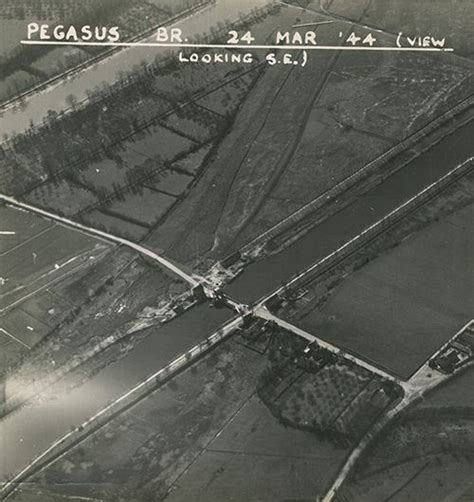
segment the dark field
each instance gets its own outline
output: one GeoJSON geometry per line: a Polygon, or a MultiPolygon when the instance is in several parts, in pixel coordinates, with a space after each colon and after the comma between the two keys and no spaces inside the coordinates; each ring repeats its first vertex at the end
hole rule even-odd
{"type": "Polygon", "coordinates": [[[353,477],[342,490],[338,501],[348,500],[356,502],[391,500],[398,502],[417,502],[421,500],[429,500],[430,502],[467,501],[473,500],[474,492],[473,474],[474,470],[474,402],[472,398],[472,386],[474,382],[474,371],[471,367],[431,393],[421,402],[387,430],[372,446],[357,466],[353,477]],[[385,453],[391,451],[390,457],[385,453]]]}
{"type": "MultiPolygon", "coordinates": [[[[353,0],[349,2],[345,0],[326,0],[322,3],[325,4],[328,12],[365,24],[383,29],[397,34],[401,29],[410,36],[423,36],[427,34],[440,38],[446,37],[446,46],[454,47],[457,54],[472,58],[474,54],[472,50],[471,33],[470,27],[474,21],[474,12],[469,0],[460,0],[449,2],[441,0],[423,0],[415,2],[408,0],[404,0],[395,2],[391,0],[353,0]]],[[[317,6],[314,0],[309,4],[309,8],[317,6]]]]}
{"type": "Polygon", "coordinates": [[[308,500],[323,493],[331,476],[335,474],[345,455],[345,450],[319,440],[312,434],[283,426],[256,397],[252,397],[244,406],[215,440],[208,444],[205,451],[179,481],[176,488],[167,499],[173,502],[186,502],[191,500],[200,502],[245,501],[308,500]]]}
{"type": "Polygon", "coordinates": [[[46,502],[59,496],[80,497],[98,496],[106,500],[116,498],[130,501],[161,500],[169,490],[169,500],[175,501],[274,500],[298,498],[309,499],[323,492],[330,475],[335,473],[348,450],[318,440],[313,434],[285,427],[275,418],[255,394],[259,376],[267,364],[266,356],[245,346],[241,337],[236,337],[224,343],[184,373],[99,431],[50,467],[29,487],[25,485],[19,495],[40,494],[46,502]]]}
{"type": "Polygon", "coordinates": [[[300,323],[303,328],[326,340],[357,353],[406,378],[412,373],[442,344],[457,332],[472,316],[471,294],[474,287],[474,277],[468,271],[473,268],[473,254],[474,237],[469,230],[473,216],[473,206],[470,205],[415,235],[411,236],[396,248],[363,268],[342,284],[319,313],[310,313],[300,323]]]}
{"type": "Polygon", "coordinates": [[[0,218],[2,227],[2,231],[13,231],[15,235],[2,235],[0,239],[0,250],[2,254],[20,245],[27,240],[45,230],[53,225],[53,223],[45,219],[34,217],[30,214],[26,212],[7,207],[0,206],[0,218]]]}
{"type": "Polygon", "coordinates": [[[53,47],[42,47],[35,52],[24,50],[19,41],[26,38],[28,22],[46,23],[51,26],[61,23],[68,24],[100,24],[119,27],[122,40],[141,35],[156,26],[161,25],[174,16],[198,3],[192,0],[188,1],[181,0],[172,2],[163,0],[126,2],[122,0],[103,0],[99,2],[87,0],[79,2],[47,0],[40,2],[25,0],[3,0],[0,10],[0,66],[2,76],[0,80],[0,104],[14,98],[20,93],[29,91],[32,87],[45,83],[49,80],[71,70],[75,71],[92,62],[93,58],[108,52],[102,48],[94,48],[87,50],[73,46],[53,47]]]}
{"type": "MultiPolygon", "coordinates": [[[[90,257],[105,251],[110,245],[82,233],[72,230],[60,225],[55,224],[50,226],[47,231],[38,233],[33,239],[26,238],[23,243],[5,253],[2,257],[2,272],[5,282],[1,288],[0,304],[3,309],[12,302],[11,298],[16,298],[19,294],[24,295],[38,287],[55,280],[78,265],[84,260],[95,259],[90,257]],[[84,253],[88,253],[87,259],[84,253]]],[[[30,215],[31,220],[36,220],[36,216],[30,215]]]]}

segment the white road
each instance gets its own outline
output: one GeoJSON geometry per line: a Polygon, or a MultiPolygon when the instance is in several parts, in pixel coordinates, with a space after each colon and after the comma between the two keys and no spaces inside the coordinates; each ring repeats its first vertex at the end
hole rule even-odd
{"type": "Polygon", "coordinates": [[[186,273],[167,259],[145,247],[121,237],[81,224],[69,219],[31,205],[20,201],[10,196],[0,194],[0,200],[11,205],[37,214],[48,219],[53,220],[91,235],[99,237],[112,242],[126,246],[155,261],[194,287],[205,281],[201,278],[193,275],[193,276],[186,273]]]}
{"type": "Polygon", "coordinates": [[[15,336],[13,335],[3,328],[0,327],[0,332],[1,332],[8,337],[14,340],[14,341],[28,349],[32,348],[31,347],[15,336]]]}
{"type": "Polygon", "coordinates": [[[393,408],[383,415],[363,437],[353,450],[342,467],[336,479],[322,500],[322,502],[333,502],[338,492],[356,464],[362,454],[378,433],[380,431],[409,405],[429,392],[442,383],[456,375],[459,370],[451,374],[445,374],[435,371],[429,367],[429,361],[436,357],[447,345],[470,325],[474,323],[473,319],[464,326],[445,344],[428,359],[406,383],[404,386],[405,393],[403,399],[393,408]]]}
{"type": "Polygon", "coordinates": [[[354,363],[359,366],[386,379],[393,381],[402,386],[404,383],[399,379],[377,367],[353,355],[348,353],[329,343],[309,333],[274,315],[264,306],[257,306],[253,311],[255,316],[275,323],[284,329],[305,339],[310,343],[314,343],[323,348],[354,363]]]}

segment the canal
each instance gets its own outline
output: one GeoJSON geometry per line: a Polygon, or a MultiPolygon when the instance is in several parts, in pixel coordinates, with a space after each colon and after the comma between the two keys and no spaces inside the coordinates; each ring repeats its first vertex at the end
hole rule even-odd
{"type": "Polygon", "coordinates": [[[356,199],[355,201],[312,229],[305,235],[277,254],[255,262],[246,267],[243,273],[227,286],[226,293],[238,302],[250,304],[275,290],[295,274],[302,271],[318,260],[324,257],[377,221],[391,211],[454,168],[469,157],[474,156],[474,121],[471,121],[445,138],[374,188],[356,199]]]}
{"type": "MultiPolygon", "coordinates": [[[[150,334],[123,358],[105,368],[83,385],[64,393],[60,397],[48,396],[46,391],[40,403],[31,403],[15,411],[0,421],[0,480],[4,480],[11,474],[17,472],[45,450],[56,440],[73,428],[79,425],[153,373],[215,332],[221,325],[234,316],[230,310],[209,308],[208,304],[201,304],[191,309],[172,321],[158,328],[149,328],[150,334]]],[[[67,387],[67,380],[63,385],[67,387]]]]}
{"type": "MultiPolygon", "coordinates": [[[[70,429],[77,426],[119,396],[184,352],[214,332],[235,314],[228,310],[211,309],[206,303],[192,309],[176,319],[158,329],[150,328],[151,334],[122,359],[104,369],[85,384],[56,399],[50,399],[46,396],[41,402],[28,405],[11,414],[0,422],[0,475],[3,480],[10,474],[18,471],[70,429]]],[[[314,228],[301,238],[280,253],[249,265],[241,275],[226,288],[226,293],[238,301],[251,303],[276,289],[290,277],[331,252],[343,243],[350,239],[469,157],[474,155],[474,122],[470,122],[448,136],[377,186],[314,228]]]]}
{"type": "Polygon", "coordinates": [[[239,302],[250,304],[273,291],[295,274],[302,271],[312,264],[330,253],[426,187],[474,154],[474,121],[471,121],[443,139],[431,148],[410,162],[379,185],[359,197],[355,201],[315,227],[280,253],[250,264],[225,290],[228,295],[239,302]]]}

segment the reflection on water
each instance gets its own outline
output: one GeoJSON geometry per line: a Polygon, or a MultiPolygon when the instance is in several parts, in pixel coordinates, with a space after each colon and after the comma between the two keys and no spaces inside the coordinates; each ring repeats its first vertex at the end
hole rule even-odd
{"type": "Polygon", "coordinates": [[[39,403],[32,404],[19,409],[0,421],[0,480],[4,480],[11,473],[16,472],[72,428],[78,426],[109,403],[164,366],[175,357],[192,347],[217,330],[219,326],[233,315],[229,310],[212,309],[205,304],[193,308],[178,318],[158,329],[151,328],[149,336],[124,358],[106,368],[82,386],[64,394],[55,389],[59,397],[47,396],[39,403]]]}
{"type": "MultiPolygon", "coordinates": [[[[106,404],[163,366],[173,358],[211,334],[233,314],[229,311],[212,309],[205,304],[195,308],[161,328],[156,330],[123,359],[105,369],[83,386],[58,399],[20,409],[0,422],[1,453],[0,458],[0,476],[4,479],[7,474],[16,471],[72,427],[78,425],[101,409],[106,404]]],[[[227,291],[231,296],[249,303],[275,289],[292,275],[324,256],[371,224],[474,153],[472,139],[474,131],[474,121],[446,138],[367,194],[360,196],[355,202],[315,228],[281,253],[250,265],[240,277],[228,286],[227,291]]]]}

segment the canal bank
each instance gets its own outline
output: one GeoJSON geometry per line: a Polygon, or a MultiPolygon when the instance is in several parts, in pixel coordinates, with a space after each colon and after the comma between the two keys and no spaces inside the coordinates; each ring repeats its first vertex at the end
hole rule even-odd
{"type": "Polygon", "coordinates": [[[448,135],[369,191],[359,196],[347,206],[315,226],[302,237],[280,252],[249,264],[238,277],[225,288],[226,294],[242,303],[251,304],[270,292],[275,290],[292,277],[354,237],[397,207],[460,164],[469,157],[474,155],[474,121],[471,120],[452,133],[448,135]]]}
{"type": "Polygon", "coordinates": [[[32,402],[10,414],[0,421],[0,441],[2,454],[0,458],[0,478],[3,483],[43,452],[60,437],[81,424],[145,379],[165,366],[178,356],[188,351],[214,333],[234,315],[228,309],[212,309],[206,304],[202,304],[189,310],[162,327],[150,328],[148,336],[124,357],[100,371],[82,386],[68,390],[67,377],[62,385],[66,391],[59,396],[44,394],[39,402],[32,402]]]}

